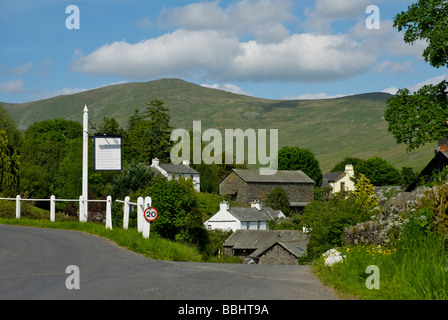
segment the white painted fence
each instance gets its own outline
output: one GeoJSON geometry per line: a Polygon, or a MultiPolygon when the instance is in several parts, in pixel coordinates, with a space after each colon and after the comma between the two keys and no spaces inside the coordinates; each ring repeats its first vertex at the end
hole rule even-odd
{"type": "MultiPolygon", "coordinates": [[[[79,212],[79,222],[87,222],[87,215],[83,210],[85,202],[106,202],[106,229],[112,229],[112,218],[111,213],[112,197],[108,195],[106,200],[84,200],[83,195],[78,199],[58,199],[53,195],[48,199],[21,198],[21,196],[17,194],[16,198],[0,198],[0,200],[5,200],[16,201],[16,218],[20,220],[21,214],[21,201],[50,201],[50,221],[55,222],[55,201],[66,202],[79,202],[80,209],[79,212]]],[[[120,200],[114,200],[117,202],[124,203],[123,210],[123,228],[127,230],[129,223],[130,206],[137,206],[137,226],[138,232],[142,232],[144,238],[149,238],[150,228],[150,223],[144,219],[143,213],[146,208],[151,207],[151,197],[139,197],[136,202],[138,203],[130,202],[130,197],[126,196],[124,201],[120,200]]]]}

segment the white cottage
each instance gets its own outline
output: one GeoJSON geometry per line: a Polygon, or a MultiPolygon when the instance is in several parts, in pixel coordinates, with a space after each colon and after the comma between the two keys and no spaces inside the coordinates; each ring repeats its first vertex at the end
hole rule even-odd
{"type": "Polygon", "coordinates": [[[183,164],[166,164],[160,163],[159,159],[154,158],[150,167],[158,172],[164,176],[169,180],[178,179],[181,177],[192,180],[195,190],[199,192],[200,190],[200,176],[199,172],[190,167],[188,160],[183,160],[183,164]]]}
{"type": "Polygon", "coordinates": [[[250,207],[238,207],[230,208],[229,204],[226,200],[220,203],[220,210],[203,224],[209,230],[219,229],[222,230],[230,230],[234,231],[239,229],[252,230],[268,230],[268,222],[276,218],[285,218],[285,215],[279,210],[274,210],[268,207],[262,207],[262,203],[257,201],[252,202],[250,207]]]}
{"type": "Polygon", "coordinates": [[[338,192],[351,191],[355,191],[355,184],[353,180],[354,176],[355,176],[354,171],[353,165],[349,164],[345,166],[345,171],[337,172],[331,172],[324,175],[323,178],[322,188],[329,190],[329,195],[334,194],[338,192]]]}

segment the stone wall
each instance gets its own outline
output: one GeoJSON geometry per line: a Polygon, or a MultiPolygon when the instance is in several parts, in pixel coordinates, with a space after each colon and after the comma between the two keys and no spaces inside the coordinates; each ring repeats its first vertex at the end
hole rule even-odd
{"type": "Polygon", "coordinates": [[[403,211],[411,211],[416,207],[426,191],[432,189],[425,187],[421,187],[411,192],[401,192],[389,199],[382,199],[380,194],[379,196],[381,213],[376,216],[376,220],[356,224],[358,225],[347,227],[344,231],[344,239],[347,244],[357,244],[361,243],[372,244],[382,244],[386,241],[387,237],[388,228],[392,227],[400,227],[403,222],[402,217],[398,214],[403,211]]]}
{"type": "Polygon", "coordinates": [[[362,243],[369,244],[381,244],[384,242],[378,236],[381,230],[381,226],[378,221],[369,221],[364,223],[358,223],[357,225],[346,228],[344,232],[344,239],[345,243],[350,244],[358,244],[362,243]]]}

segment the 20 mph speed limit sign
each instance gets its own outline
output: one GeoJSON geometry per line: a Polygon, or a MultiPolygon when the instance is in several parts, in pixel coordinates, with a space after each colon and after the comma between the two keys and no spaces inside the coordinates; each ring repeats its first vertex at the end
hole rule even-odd
{"type": "Polygon", "coordinates": [[[145,209],[144,213],[144,217],[148,222],[152,222],[156,220],[158,216],[158,212],[155,208],[151,207],[149,207],[145,209]]]}

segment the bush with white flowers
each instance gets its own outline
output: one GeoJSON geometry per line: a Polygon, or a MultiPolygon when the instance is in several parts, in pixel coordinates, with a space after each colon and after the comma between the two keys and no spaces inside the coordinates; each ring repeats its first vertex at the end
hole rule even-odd
{"type": "Polygon", "coordinates": [[[332,266],[336,264],[337,263],[341,263],[346,256],[342,256],[340,252],[336,249],[331,249],[327,251],[322,255],[324,259],[324,265],[328,266],[332,266]]]}

